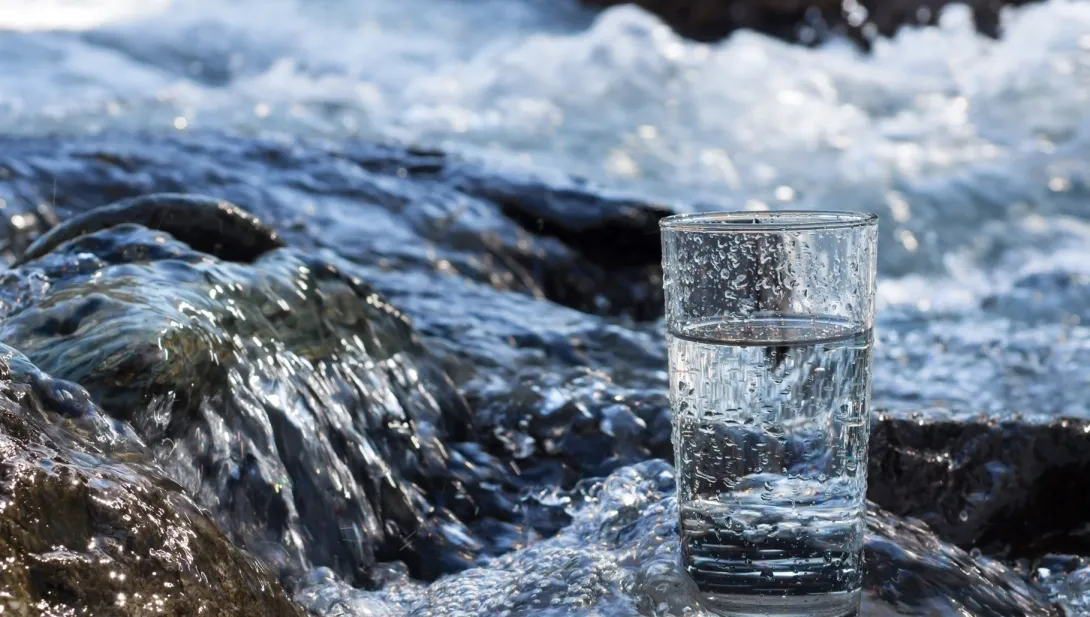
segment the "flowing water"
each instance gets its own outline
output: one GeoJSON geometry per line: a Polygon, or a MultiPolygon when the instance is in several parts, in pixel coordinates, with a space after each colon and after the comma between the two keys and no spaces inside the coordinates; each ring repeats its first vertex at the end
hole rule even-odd
{"type": "MultiPolygon", "coordinates": [[[[294,584],[300,602],[320,615],[587,614],[684,614],[694,593],[675,567],[677,504],[666,492],[674,472],[658,463],[631,464],[667,450],[663,394],[667,384],[661,324],[602,319],[545,302],[533,269],[457,252],[459,235],[483,227],[512,248],[528,241],[466,190],[411,193],[390,178],[350,167],[336,151],[285,148],[267,159],[202,136],[203,131],[338,144],[354,137],[437,145],[492,169],[529,170],[547,180],[579,175],[596,195],[658,196],[682,210],[816,208],[874,211],[882,217],[873,401],[879,408],[1090,417],[1090,209],[1090,3],[1052,0],[1008,12],[999,41],[977,36],[964,6],[947,8],[936,27],[906,29],[865,55],[838,41],[809,50],[746,31],[714,45],[685,41],[639,8],[618,7],[594,15],[571,0],[64,0],[0,1],[0,133],[61,139],[23,152],[4,169],[63,180],[58,193],[108,195],[118,186],[193,187],[254,199],[305,248],[247,267],[193,258],[189,266],[114,264],[118,284],[90,281],[113,301],[61,299],[45,315],[4,322],[9,342],[48,370],[92,389],[120,417],[137,405],[150,411],[137,427],[159,459],[234,537],[268,562],[290,569],[325,564],[294,584]],[[410,346],[391,354],[361,331],[351,312],[326,314],[314,287],[348,307],[370,294],[329,273],[355,269],[409,315],[491,433],[515,457],[500,464],[475,444],[458,442],[465,408],[435,364],[410,346]],[[150,146],[63,187],[69,168],[53,159],[81,134],[146,131],[150,146]],[[205,398],[177,404],[209,425],[174,426],[159,407],[188,376],[215,377],[205,398]],[[503,492],[512,468],[545,488],[517,498],[503,492]],[[119,322],[142,345],[137,355],[107,335],[119,322]],[[285,456],[269,455],[266,441],[240,437],[245,430],[274,433],[285,456]],[[416,558],[363,575],[365,563],[396,560],[408,545],[416,558]],[[73,331],[81,315],[111,313],[115,320],[73,331]],[[427,586],[414,580],[469,566],[479,567],[427,586]],[[390,417],[401,436],[392,446],[375,435],[390,417]],[[307,315],[302,325],[275,308],[281,301],[307,315]],[[209,401],[226,400],[235,415],[222,421],[209,401]],[[352,475],[380,467],[397,490],[376,479],[352,475]],[[115,389],[144,374],[148,392],[115,389]],[[612,475],[607,482],[572,488],[578,478],[612,475]],[[330,330],[347,334],[341,342],[313,337],[330,330]],[[345,410],[378,410],[366,423],[345,410]],[[484,511],[473,530],[458,521],[484,511]],[[72,339],[87,343],[79,355],[65,346],[72,339]],[[278,504],[253,517],[250,504],[278,504]],[[186,353],[215,361],[185,364],[186,353]],[[444,220],[445,236],[426,226],[444,220]]],[[[901,598],[877,572],[863,606],[876,614],[1043,614],[1033,594],[1001,566],[938,542],[913,525],[871,512],[867,555],[900,565],[899,584],[929,592],[901,598]]],[[[133,244],[139,254],[187,250],[131,231],[59,260],[55,271],[20,273],[3,281],[16,304],[67,292],[53,280],[112,264],[108,246],[133,244]]],[[[1053,574],[1047,589],[1075,614],[1086,605],[1085,566],[1069,579],[1053,574]]],[[[554,239],[534,239],[527,255],[560,255],[554,239]]],[[[57,202],[58,188],[46,182],[34,204],[57,202]]],[[[0,206],[23,206],[1,191],[0,206]]]]}
{"type": "Polygon", "coordinates": [[[1059,0],[1010,11],[999,42],[976,35],[965,7],[947,8],[938,27],[906,29],[865,56],[837,41],[811,50],[744,31],[719,44],[690,43],[674,35],[654,17],[630,6],[591,15],[572,0],[263,1],[8,0],[0,8],[0,129],[5,133],[66,133],[139,128],[168,133],[216,129],[336,138],[363,136],[439,145],[501,165],[565,171],[629,191],[684,201],[683,208],[824,208],[873,211],[882,215],[882,297],[887,303],[928,308],[960,307],[1009,288],[1025,275],[1056,269],[1082,275],[1081,245],[1086,235],[1086,101],[1090,95],[1090,6],[1059,0]]]}

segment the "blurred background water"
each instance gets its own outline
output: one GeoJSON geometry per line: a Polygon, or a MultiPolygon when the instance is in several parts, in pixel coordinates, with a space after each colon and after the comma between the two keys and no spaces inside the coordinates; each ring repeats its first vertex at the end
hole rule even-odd
{"type": "MultiPolygon", "coordinates": [[[[935,325],[934,346],[960,345],[956,359],[930,358],[922,377],[966,376],[959,388],[935,396],[985,408],[1009,405],[1083,414],[1085,378],[1064,371],[1086,356],[1081,327],[1070,337],[1059,336],[1090,310],[1087,201],[1090,172],[1090,4],[1056,0],[1005,11],[1002,39],[977,34],[966,6],[946,7],[935,27],[906,27],[893,39],[878,39],[869,55],[837,39],[813,50],[744,30],[717,44],[687,42],[643,10],[622,5],[594,15],[571,0],[486,0],[254,1],[6,0],[0,7],[0,131],[21,134],[83,133],[122,128],[174,132],[213,129],[334,139],[354,137],[435,145],[499,166],[562,171],[631,193],[665,200],[683,209],[829,208],[872,211],[882,214],[881,301],[928,311],[963,310],[999,294],[995,321],[935,325]],[[1041,332],[1019,328],[1017,339],[1038,334],[1050,352],[1037,359],[1068,385],[998,392],[987,358],[965,357],[966,348],[995,344],[1011,318],[1049,321],[1041,332]],[[1063,291],[1037,297],[1018,282],[1040,276],[1063,278],[1063,291]]],[[[935,348],[913,345],[914,353],[935,354],[935,348]]]]}
{"type": "Polygon", "coordinates": [[[968,7],[948,6],[935,26],[903,28],[895,37],[876,39],[869,54],[842,39],[807,48],[745,30],[715,44],[684,40],[651,14],[627,5],[594,13],[571,0],[1,0],[0,13],[0,132],[17,135],[74,135],[143,130],[169,135],[215,131],[336,143],[356,139],[435,146],[491,168],[585,177],[602,190],[662,201],[677,209],[846,209],[881,214],[880,319],[875,404],[892,409],[947,407],[966,412],[1021,413],[1090,417],[1090,145],[1090,3],[1052,0],[1005,11],[1000,39],[977,34],[968,7]]]}
{"type": "Polygon", "coordinates": [[[1090,6],[1059,0],[1005,11],[1003,38],[994,41],[976,33],[966,6],[945,8],[937,27],[905,27],[893,40],[878,39],[869,55],[840,40],[810,49],[744,30],[717,44],[689,43],[641,9],[624,6],[593,14],[572,0],[477,0],[266,1],[6,0],[0,8],[0,129],[7,133],[87,133],[115,128],[184,131],[207,129],[282,133],[320,138],[364,137],[434,145],[499,164],[561,170],[635,193],[683,202],[682,207],[782,208],[836,207],[880,212],[888,222],[882,260],[888,300],[940,305],[1005,286],[1025,272],[1061,261],[1084,236],[1088,97],[1090,93],[1090,6]],[[909,275],[931,278],[927,285],[891,284],[887,279],[909,275]]]}

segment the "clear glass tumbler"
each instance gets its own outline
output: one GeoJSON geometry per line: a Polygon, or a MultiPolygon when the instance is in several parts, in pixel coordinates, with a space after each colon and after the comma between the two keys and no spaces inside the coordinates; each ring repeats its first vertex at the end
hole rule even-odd
{"type": "Polygon", "coordinates": [[[700,589],[707,608],[726,615],[837,617],[857,613],[860,599],[865,505],[876,265],[877,219],[874,215],[844,212],[740,212],[670,216],[661,222],[673,427],[683,564],[700,589]]]}

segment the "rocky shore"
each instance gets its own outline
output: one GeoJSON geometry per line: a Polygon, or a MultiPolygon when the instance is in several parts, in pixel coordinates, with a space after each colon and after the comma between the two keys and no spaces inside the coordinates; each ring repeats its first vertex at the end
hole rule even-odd
{"type": "MultiPolygon", "coordinates": [[[[283,588],[314,615],[479,614],[485,605],[459,605],[463,585],[529,612],[546,598],[584,608],[685,602],[687,591],[668,560],[674,528],[669,465],[652,459],[671,460],[662,327],[657,222],[670,208],[610,193],[575,178],[547,179],[492,170],[437,152],[357,142],[338,147],[206,133],[175,137],[115,135],[0,139],[0,198],[5,205],[4,255],[12,267],[0,276],[0,311],[7,369],[0,380],[0,556],[9,559],[0,574],[13,594],[0,602],[21,616],[41,602],[57,610],[91,606],[102,614],[139,615],[138,602],[161,602],[167,614],[190,614],[205,605],[231,615],[297,615],[283,588]],[[527,572],[519,585],[539,592],[510,596],[509,572],[527,572]]],[[[1048,587],[1034,573],[1090,555],[1083,530],[1090,515],[1081,480],[1090,468],[1090,439],[1084,421],[1037,416],[995,417],[960,410],[876,413],[871,440],[867,615],[1057,615],[1048,587]]]]}

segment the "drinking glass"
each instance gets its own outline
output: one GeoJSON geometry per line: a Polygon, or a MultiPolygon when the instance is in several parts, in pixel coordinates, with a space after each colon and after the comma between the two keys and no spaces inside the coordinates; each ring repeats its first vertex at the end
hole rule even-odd
{"type": "Polygon", "coordinates": [[[877,216],[860,212],[780,212],[691,214],[668,217],[661,221],[672,415],[683,566],[696,583],[707,609],[727,615],[835,617],[857,613],[861,589],[876,266],[877,216]]]}

